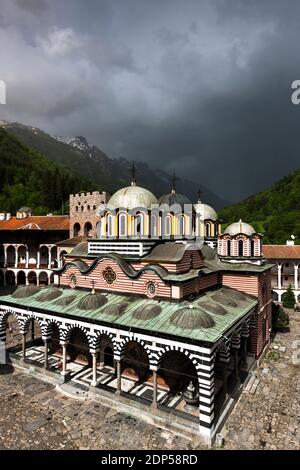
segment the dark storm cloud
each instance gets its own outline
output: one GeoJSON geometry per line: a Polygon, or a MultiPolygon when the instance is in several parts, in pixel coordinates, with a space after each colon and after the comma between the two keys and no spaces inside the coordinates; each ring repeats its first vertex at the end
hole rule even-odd
{"type": "Polygon", "coordinates": [[[122,156],[146,161],[152,165],[177,172],[209,187],[227,199],[237,199],[263,189],[277,179],[300,166],[299,159],[300,147],[298,135],[300,108],[291,104],[291,81],[300,78],[299,28],[300,18],[300,3],[296,0],[285,1],[267,0],[159,1],[134,0],[90,1],[2,0],[0,22],[0,78],[7,82],[7,105],[1,107],[1,118],[32,124],[58,135],[83,135],[114,157],[122,156]]]}

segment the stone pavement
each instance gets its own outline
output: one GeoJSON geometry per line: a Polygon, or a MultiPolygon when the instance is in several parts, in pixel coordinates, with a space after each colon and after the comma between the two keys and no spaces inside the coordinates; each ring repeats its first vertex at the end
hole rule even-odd
{"type": "Polygon", "coordinates": [[[295,340],[299,341],[298,349],[300,350],[300,312],[290,312],[290,332],[277,334],[270,348],[259,369],[255,371],[256,378],[249,384],[248,391],[244,391],[224,428],[221,432],[225,438],[225,449],[300,449],[300,366],[293,365],[292,356],[296,349],[295,340]]]}
{"type": "MultiPolygon", "coordinates": [[[[193,449],[193,442],[177,436],[137,419],[90,401],[79,401],[59,394],[52,385],[44,383],[17,370],[13,371],[7,366],[0,378],[1,401],[0,412],[0,449],[105,449],[109,450],[120,449],[193,449]]],[[[291,357],[294,352],[294,340],[300,340],[300,313],[291,313],[291,332],[278,334],[260,367],[239,400],[222,431],[225,438],[225,449],[300,449],[300,413],[299,402],[300,380],[300,367],[292,364],[291,357]]]]}
{"type": "Polygon", "coordinates": [[[97,403],[90,401],[81,401],[61,395],[55,390],[54,386],[40,381],[33,377],[16,370],[12,372],[7,366],[6,374],[0,375],[1,404],[0,409],[0,449],[105,449],[109,450],[126,449],[180,449],[187,450],[192,449],[192,442],[127,415],[123,414],[97,403]]]}

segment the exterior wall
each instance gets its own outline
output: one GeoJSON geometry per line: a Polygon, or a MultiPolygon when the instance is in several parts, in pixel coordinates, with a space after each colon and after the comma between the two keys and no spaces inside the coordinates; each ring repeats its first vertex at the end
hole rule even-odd
{"type": "Polygon", "coordinates": [[[74,194],[70,194],[70,236],[71,238],[78,235],[85,235],[84,230],[85,224],[89,222],[92,226],[92,230],[89,236],[96,238],[96,224],[100,219],[96,212],[99,206],[108,202],[109,197],[109,193],[96,191],[95,192],[74,194]],[[74,226],[76,223],[80,225],[80,229],[78,234],[74,234],[74,226]]]}
{"type": "Polygon", "coordinates": [[[144,273],[136,279],[130,279],[127,276],[116,262],[110,259],[102,259],[99,263],[87,276],[81,274],[77,267],[73,266],[68,267],[64,273],[60,277],[60,285],[70,286],[71,276],[76,276],[77,283],[76,287],[90,288],[94,285],[95,289],[101,289],[113,292],[115,292],[146,295],[147,282],[152,281],[155,283],[158,297],[171,298],[171,286],[163,282],[157,274],[150,271],[144,273]],[[103,277],[103,272],[108,266],[112,268],[116,275],[116,279],[112,284],[108,284],[103,277]]]}
{"type": "Polygon", "coordinates": [[[200,292],[218,284],[219,278],[219,277],[218,273],[214,273],[191,281],[182,285],[182,294],[184,298],[188,295],[200,292]]]}
{"type": "Polygon", "coordinates": [[[273,292],[273,298],[275,301],[282,302],[282,296],[286,291],[290,284],[291,286],[298,304],[300,301],[300,286],[299,277],[300,259],[280,259],[269,259],[268,261],[274,265],[271,271],[271,284],[273,292]]]}
{"type": "Polygon", "coordinates": [[[255,353],[255,355],[258,359],[264,348],[270,341],[270,331],[272,323],[272,313],[271,274],[270,270],[266,273],[262,273],[254,275],[247,275],[227,273],[222,273],[222,285],[233,288],[254,296],[258,298],[258,307],[256,315],[251,322],[251,327],[253,330],[250,336],[251,346],[251,352],[255,353]]]}

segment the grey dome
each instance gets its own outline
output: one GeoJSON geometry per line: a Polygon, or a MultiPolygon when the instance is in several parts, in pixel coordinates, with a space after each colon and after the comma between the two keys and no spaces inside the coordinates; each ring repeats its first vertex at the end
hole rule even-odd
{"type": "Polygon", "coordinates": [[[212,317],[202,309],[198,307],[194,307],[192,306],[187,306],[180,308],[173,313],[170,319],[171,323],[176,326],[182,328],[186,329],[209,328],[213,327],[215,323],[212,317]]]}
{"type": "Polygon", "coordinates": [[[88,253],[88,242],[86,241],[84,241],[79,243],[71,250],[70,254],[75,255],[87,255],[88,253]]]}
{"type": "Polygon", "coordinates": [[[204,309],[210,313],[218,315],[226,315],[227,311],[222,305],[213,302],[207,301],[199,301],[198,304],[200,307],[204,309]]]}
{"type": "Polygon", "coordinates": [[[129,186],[119,190],[115,193],[112,196],[109,200],[107,205],[108,209],[115,209],[119,208],[130,209],[134,209],[140,207],[150,209],[153,204],[158,204],[157,198],[148,190],[144,188],[134,185],[129,186]]]}
{"type": "Polygon", "coordinates": [[[159,205],[166,204],[171,207],[172,206],[177,204],[181,206],[182,207],[186,204],[192,204],[192,202],[185,196],[179,193],[175,192],[171,192],[171,193],[164,195],[159,198],[159,205]]]}
{"type": "Polygon", "coordinates": [[[76,295],[69,295],[58,299],[55,303],[55,304],[63,307],[67,306],[73,302],[76,298],[76,295]]]}
{"type": "Polygon", "coordinates": [[[37,298],[38,301],[42,302],[47,301],[51,301],[56,299],[61,296],[63,292],[59,289],[55,288],[49,288],[51,289],[47,289],[42,292],[41,293],[37,298]]]}
{"type": "Polygon", "coordinates": [[[12,295],[13,298],[26,298],[31,296],[35,294],[40,291],[40,288],[38,286],[34,285],[28,285],[24,286],[20,286],[16,289],[12,295]]]}
{"type": "Polygon", "coordinates": [[[239,234],[244,234],[250,236],[255,233],[256,233],[255,229],[250,225],[244,222],[240,219],[239,221],[234,223],[230,225],[225,229],[224,233],[228,234],[232,236],[239,234]]]}
{"type": "Polygon", "coordinates": [[[78,307],[79,309],[88,310],[98,309],[98,308],[103,306],[107,301],[107,298],[103,295],[99,293],[90,293],[86,295],[78,302],[78,307]]]}
{"type": "Polygon", "coordinates": [[[138,308],[134,311],[132,315],[135,319],[140,320],[148,320],[154,318],[161,313],[162,309],[160,305],[155,305],[151,304],[149,305],[143,306],[138,308]]]}
{"type": "Polygon", "coordinates": [[[119,303],[111,305],[110,305],[105,309],[105,313],[109,315],[114,316],[121,315],[127,308],[129,304],[126,302],[119,302],[119,303]]]}
{"type": "Polygon", "coordinates": [[[198,204],[194,204],[194,208],[196,212],[196,213],[200,215],[202,220],[218,220],[218,215],[216,211],[210,206],[201,202],[196,203],[198,204]]]}

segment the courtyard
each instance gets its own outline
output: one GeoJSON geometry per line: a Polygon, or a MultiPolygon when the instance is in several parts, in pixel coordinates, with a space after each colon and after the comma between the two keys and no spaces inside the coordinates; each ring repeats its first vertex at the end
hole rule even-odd
{"type": "MultiPolygon", "coordinates": [[[[101,449],[105,450],[128,449],[174,449],[192,450],[199,449],[193,439],[189,440],[130,416],[91,400],[84,401],[62,395],[51,384],[45,383],[11,366],[5,366],[0,376],[1,397],[0,420],[0,449],[101,449]]],[[[253,374],[221,433],[225,439],[225,449],[300,449],[300,428],[299,391],[300,387],[299,366],[292,365],[292,356],[296,349],[295,341],[300,339],[300,313],[290,313],[291,326],[290,332],[277,334],[260,366],[253,374]]]]}

